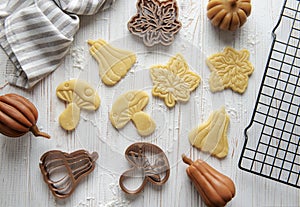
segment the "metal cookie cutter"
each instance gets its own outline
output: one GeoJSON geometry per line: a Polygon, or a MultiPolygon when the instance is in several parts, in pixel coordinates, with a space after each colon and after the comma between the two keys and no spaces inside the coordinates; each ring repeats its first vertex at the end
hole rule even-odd
{"type": "Polygon", "coordinates": [[[121,175],[119,180],[119,184],[121,188],[125,193],[132,194],[137,194],[141,192],[144,188],[147,182],[160,186],[164,184],[168,180],[170,173],[170,166],[167,158],[164,152],[158,146],[148,143],[139,142],[134,144],[130,145],[125,152],[125,156],[128,161],[134,166],[127,171],[126,171],[121,175]],[[127,188],[124,183],[126,179],[135,178],[135,171],[141,171],[143,180],[141,185],[136,189],[132,190],[127,188]]]}
{"type": "Polygon", "coordinates": [[[81,179],[86,176],[94,170],[95,166],[95,162],[98,157],[98,153],[94,152],[91,154],[84,150],[79,150],[71,153],[67,153],[56,150],[46,152],[40,159],[40,163],[39,166],[43,175],[44,180],[48,185],[53,194],[57,198],[66,198],[70,196],[73,192],[81,179]]]}

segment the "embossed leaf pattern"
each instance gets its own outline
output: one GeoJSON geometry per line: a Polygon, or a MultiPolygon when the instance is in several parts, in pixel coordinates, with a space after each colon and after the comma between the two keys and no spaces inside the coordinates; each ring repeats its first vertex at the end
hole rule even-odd
{"type": "Polygon", "coordinates": [[[177,56],[171,58],[169,62],[166,66],[159,65],[151,67],[151,76],[154,86],[152,92],[153,95],[163,98],[165,103],[169,107],[175,107],[176,101],[180,101],[185,102],[189,100],[190,96],[190,92],[194,90],[199,84],[201,80],[201,77],[189,70],[188,65],[184,59],[180,54],[175,55],[177,56]]]}
{"type": "Polygon", "coordinates": [[[160,43],[164,45],[169,45],[173,42],[175,34],[179,31],[181,27],[181,23],[177,20],[178,14],[178,9],[176,1],[171,1],[161,2],[157,0],[139,0],[137,4],[137,14],[131,18],[131,19],[128,23],[128,28],[130,32],[138,36],[143,38],[144,44],[148,46],[152,46],[160,43]]]}
{"type": "Polygon", "coordinates": [[[209,67],[212,72],[209,80],[210,86],[212,92],[221,91],[227,88],[231,88],[234,92],[235,91],[239,93],[244,93],[248,85],[248,77],[253,73],[254,69],[249,59],[249,55],[250,57],[249,51],[245,50],[238,51],[233,49],[234,48],[226,47],[222,53],[218,53],[213,55],[207,59],[207,63],[209,67]]]}

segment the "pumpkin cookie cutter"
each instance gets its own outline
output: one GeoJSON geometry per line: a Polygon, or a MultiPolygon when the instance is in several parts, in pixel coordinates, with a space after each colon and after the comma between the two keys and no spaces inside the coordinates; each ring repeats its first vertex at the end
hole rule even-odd
{"type": "Polygon", "coordinates": [[[181,22],[178,19],[178,8],[176,0],[138,0],[136,5],[137,9],[137,14],[132,17],[129,21],[127,26],[129,31],[133,34],[143,38],[143,41],[146,46],[150,47],[160,43],[165,46],[171,45],[174,40],[174,36],[178,33],[182,26],[181,22]]]}
{"type": "Polygon", "coordinates": [[[96,152],[90,153],[84,150],[80,150],[70,153],[71,154],[57,150],[49,151],[42,155],[39,166],[44,179],[49,188],[54,196],[61,199],[69,197],[74,191],[77,185],[82,179],[93,171],[95,167],[95,162],[98,158],[98,153],[96,152]]]}
{"type": "Polygon", "coordinates": [[[128,194],[137,194],[141,192],[149,181],[152,184],[159,186],[163,185],[168,179],[170,174],[170,167],[169,162],[164,152],[157,146],[153,144],[141,142],[139,142],[131,145],[126,149],[125,154],[126,159],[134,166],[132,168],[126,171],[120,176],[119,183],[120,186],[123,191],[128,194]],[[138,188],[134,189],[128,189],[124,183],[126,179],[133,178],[135,170],[141,170],[144,177],[142,184],[138,188]]]}

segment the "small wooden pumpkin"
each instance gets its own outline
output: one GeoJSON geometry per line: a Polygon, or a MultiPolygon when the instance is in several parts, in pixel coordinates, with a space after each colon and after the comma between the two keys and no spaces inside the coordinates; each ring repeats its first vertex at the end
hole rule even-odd
{"type": "Polygon", "coordinates": [[[183,154],[182,159],[186,164],[190,165],[186,170],[187,174],[194,184],[198,192],[206,205],[210,207],[221,207],[226,205],[235,195],[235,186],[232,180],[228,177],[224,175],[217,171],[205,162],[199,159],[194,162],[183,154]]]}
{"type": "Polygon", "coordinates": [[[19,95],[15,94],[8,94],[0,96],[0,133],[1,133],[9,137],[18,137],[23,135],[30,131],[36,136],[41,136],[47,138],[51,138],[47,133],[40,132],[36,124],[38,117],[38,112],[35,106],[27,99],[19,95]]]}
{"type": "Polygon", "coordinates": [[[209,0],[207,7],[207,16],[211,21],[213,25],[218,27],[223,30],[227,30],[234,31],[242,26],[246,21],[251,12],[251,0],[209,0]]]}

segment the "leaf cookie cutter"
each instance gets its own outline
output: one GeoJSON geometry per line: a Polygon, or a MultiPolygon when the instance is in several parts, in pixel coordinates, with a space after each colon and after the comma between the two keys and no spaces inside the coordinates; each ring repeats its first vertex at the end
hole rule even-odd
{"type": "Polygon", "coordinates": [[[139,142],[131,145],[126,149],[125,154],[126,159],[134,166],[132,168],[126,171],[120,176],[119,183],[120,186],[123,191],[128,194],[139,194],[144,188],[148,181],[149,182],[155,185],[160,186],[164,184],[168,180],[170,173],[170,166],[167,158],[164,152],[157,146],[153,144],[141,142],[139,142]],[[128,189],[124,183],[126,179],[134,178],[134,174],[135,170],[141,170],[144,177],[142,184],[138,188],[134,189],[128,189]]]}
{"type": "Polygon", "coordinates": [[[57,150],[49,151],[42,155],[39,166],[44,179],[49,188],[54,196],[61,199],[69,197],[74,191],[77,185],[82,179],[93,171],[95,167],[95,162],[98,158],[98,153],[96,152],[90,153],[84,150],[79,150],[71,153],[67,153],[57,150]]]}
{"type": "Polygon", "coordinates": [[[150,47],[160,43],[165,46],[170,45],[174,39],[174,35],[178,33],[182,26],[181,22],[178,19],[178,8],[176,0],[169,0],[165,1],[155,0],[138,0],[136,5],[137,9],[137,14],[131,18],[127,25],[129,31],[133,34],[138,36],[142,38],[145,45],[150,47]]]}

